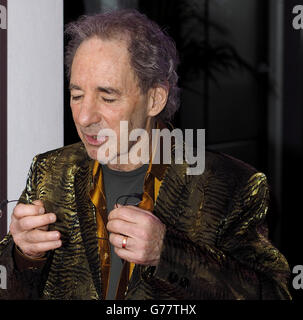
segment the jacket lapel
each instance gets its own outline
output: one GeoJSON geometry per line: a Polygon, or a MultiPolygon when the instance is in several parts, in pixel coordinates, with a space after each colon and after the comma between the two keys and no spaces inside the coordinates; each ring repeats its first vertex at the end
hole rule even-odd
{"type": "Polygon", "coordinates": [[[80,163],[79,168],[76,174],[75,179],[75,198],[79,220],[80,228],[83,241],[86,253],[87,258],[90,268],[95,287],[99,297],[101,297],[102,288],[101,281],[100,259],[99,255],[97,235],[97,231],[95,211],[94,205],[92,203],[89,196],[89,192],[92,185],[92,171],[93,161],[87,158],[80,163]]]}

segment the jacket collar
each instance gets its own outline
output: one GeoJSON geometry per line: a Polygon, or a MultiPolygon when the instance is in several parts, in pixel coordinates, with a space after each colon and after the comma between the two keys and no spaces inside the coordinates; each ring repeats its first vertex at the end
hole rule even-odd
{"type": "Polygon", "coordinates": [[[92,172],[94,161],[89,159],[88,155],[79,163],[79,167],[75,175],[75,198],[77,209],[81,234],[88,262],[92,276],[96,291],[101,298],[102,289],[100,263],[100,259],[98,247],[97,232],[95,210],[93,205],[88,195],[92,185],[92,172]]]}

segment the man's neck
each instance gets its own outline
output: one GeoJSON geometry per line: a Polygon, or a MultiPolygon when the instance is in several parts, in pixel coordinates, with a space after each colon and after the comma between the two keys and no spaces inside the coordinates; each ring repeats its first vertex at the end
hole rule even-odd
{"type": "MultiPolygon", "coordinates": [[[[107,166],[109,169],[119,171],[124,171],[126,172],[135,170],[141,167],[147,163],[141,162],[137,163],[139,164],[134,164],[130,162],[130,159],[127,164],[120,164],[120,157],[117,157],[117,164],[112,164],[108,163],[107,166]]],[[[152,129],[155,128],[156,124],[156,121],[152,119],[150,119],[150,122],[148,119],[145,130],[148,134],[149,138],[149,142],[148,140],[149,146],[149,159],[151,158],[152,152],[152,129]]],[[[139,139],[134,145],[140,141],[139,139]]]]}
{"type": "Polygon", "coordinates": [[[138,164],[107,164],[107,167],[112,170],[119,171],[124,171],[126,172],[133,171],[143,166],[146,163],[141,163],[141,162],[138,164]]]}

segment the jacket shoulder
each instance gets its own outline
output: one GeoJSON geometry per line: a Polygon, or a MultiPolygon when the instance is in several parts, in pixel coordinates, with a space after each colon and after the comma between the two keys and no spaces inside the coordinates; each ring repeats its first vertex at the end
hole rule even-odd
{"type": "Polygon", "coordinates": [[[248,180],[252,177],[257,174],[264,176],[264,174],[260,173],[257,169],[250,165],[238,159],[224,153],[219,152],[215,151],[207,150],[205,154],[205,167],[204,174],[208,176],[213,176],[221,180],[222,179],[229,182],[229,184],[234,184],[241,185],[246,184],[248,180]]]}
{"type": "Polygon", "coordinates": [[[45,162],[54,164],[59,162],[60,163],[67,165],[77,164],[90,159],[82,142],[72,144],[52,150],[48,151],[44,153],[38,154],[35,158],[38,163],[45,162]]]}
{"type": "Polygon", "coordinates": [[[204,171],[198,175],[188,175],[187,170],[190,166],[189,164],[185,162],[181,165],[172,163],[167,171],[166,177],[176,176],[174,183],[181,183],[195,186],[197,183],[210,186],[218,185],[217,188],[224,187],[230,188],[232,189],[246,185],[249,180],[253,177],[259,178],[260,177],[266,178],[265,175],[252,166],[238,159],[224,153],[207,149],[205,152],[204,171]]]}

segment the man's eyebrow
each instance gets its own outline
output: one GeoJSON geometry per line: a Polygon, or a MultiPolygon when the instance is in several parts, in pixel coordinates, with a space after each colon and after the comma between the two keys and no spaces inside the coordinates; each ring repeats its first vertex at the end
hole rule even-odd
{"type": "Polygon", "coordinates": [[[69,88],[69,90],[82,90],[81,87],[78,86],[74,84],[70,83],[69,88]]]}
{"type": "MultiPolygon", "coordinates": [[[[121,91],[117,89],[110,87],[97,87],[97,89],[99,92],[103,92],[108,94],[112,94],[121,95],[121,91]]],[[[69,90],[82,90],[82,88],[77,85],[71,83],[69,86],[69,90]]]]}
{"type": "Polygon", "coordinates": [[[112,94],[121,95],[121,91],[117,89],[110,87],[97,87],[97,89],[99,92],[103,92],[108,94],[112,94]]]}

